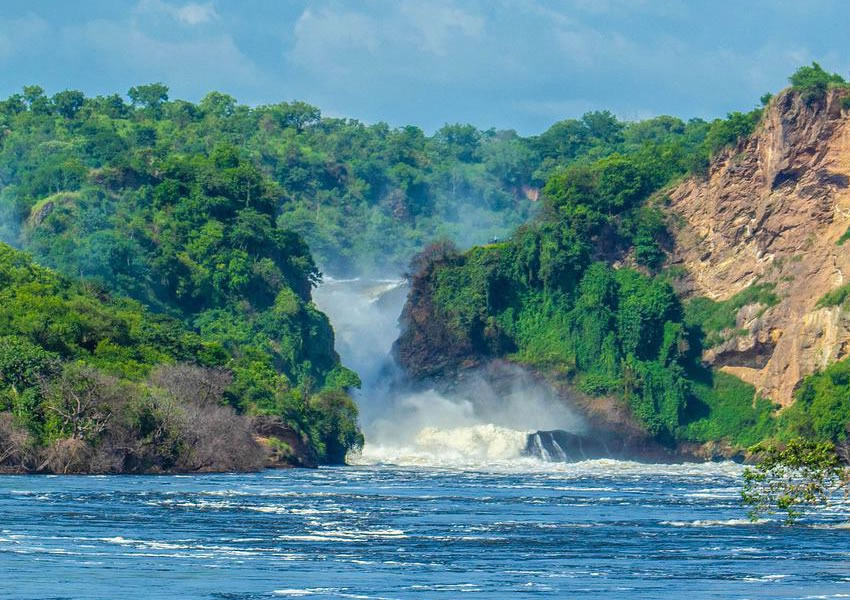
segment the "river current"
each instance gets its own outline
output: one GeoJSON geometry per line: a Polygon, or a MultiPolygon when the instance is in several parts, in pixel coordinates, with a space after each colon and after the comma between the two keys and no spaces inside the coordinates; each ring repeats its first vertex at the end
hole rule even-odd
{"type": "Polygon", "coordinates": [[[777,521],[749,522],[739,504],[740,466],[729,464],[658,466],[604,460],[560,465],[524,459],[461,467],[369,464],[348,467],[205,476],[0,477],[0,599],[83,598],[110,600],[121,598],[240,599],[281,598],[680,598],[697,599],[850,597],[850,510],[841,507],[795,527],[782,527],[777,521]]]}

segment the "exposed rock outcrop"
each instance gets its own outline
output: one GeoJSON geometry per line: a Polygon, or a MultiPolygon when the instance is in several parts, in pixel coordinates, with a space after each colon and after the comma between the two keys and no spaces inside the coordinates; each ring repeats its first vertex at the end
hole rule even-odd
{"type": "Polygon", "coordinates": [[[255,439],[267,450],[267,456],[264,467],[269,468],[280,468],[295,467],[318,468],[318,457],[306,438],[280,419],[272,416],[264,415],[257,415],[252,422],[252,429],[255,435],[255,439]]]}
{"type": "Polygon", "coordinates": [[[847,91],[833,90],[822,100],[807,105],[798,94],[788,90],[774,98],[755,134],[713,159],[707,178],[690,178],[670,191],[671,230],[675,238],[674,261],[685,266],[688,273],[683,292],[724,301],[754,283],[775,283],[780,302],[771,308],[747,306],[738,311],[738,327],[747,333],[708,351],[703,358],[751,383],[775,401],[785,405],[792,403],[795,386],[805,376],[846,355],[850,346],[850,317],[838,307],[817,308],[817,301],[826,293],[845,283],[850,275],[850,246],[840,246],[836,243],[850,226],[850,120],[841,107],[847,91]]]}
{"type": "Polygon", "coordinates": [[[480,354],[468,338],[461,338],[453,332],[443,318],[437,314],[434,299],[431,279],[435,263],[427,263],[422,271],[412,274],[408,296],[401,315],[402,331],[393,348],[394,355],[407,374],[414,379],[420,379],[451,374],[459,369],[468,368],[479,364],[480,354]]]}

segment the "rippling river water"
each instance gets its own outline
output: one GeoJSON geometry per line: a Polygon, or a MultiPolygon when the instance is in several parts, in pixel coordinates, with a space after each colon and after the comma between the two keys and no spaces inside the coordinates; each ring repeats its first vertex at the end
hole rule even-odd
{"type": "Polygon", "coordinates": [[[720,598],[850,598],[850,511],[825,513],[823,521],[787,529],[774,522],[748,523],[738,501],[740,468],[734,465],[645,466],[609,460],[557,465],[525,460],[479,468],[400,467],[376,465],[227,475],[136,477],[0,477],[0,598],[205,598],[228,599],[305,597],[324,598],[720,598]]]}

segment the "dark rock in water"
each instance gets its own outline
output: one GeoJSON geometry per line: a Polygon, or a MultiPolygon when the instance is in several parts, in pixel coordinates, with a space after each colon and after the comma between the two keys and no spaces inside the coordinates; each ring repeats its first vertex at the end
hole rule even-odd
{"type": "Polygon", "coordinates": [[[575,462],[584,460],[604,458],[619,458],[605,442],[602,438],[585,436],[567,432],[562,430],[555,430],[551,431],[539,431],[529,434],[525,450],[525,454],[536,457],[547,462],[575,462]]]}
{"type": "Polygon", "coordinates": [[[548,462],[574,462],[597,459],[613,459],[657,463],[677,463],[695,460],[702,460],[702,458],[684,453],[672,451],[646,439],[618,436],[610,432],[596,432],[582,435],[561,430],[553,430],[529,433],[524,453],[529,456],[533,456],[548,462]]]}

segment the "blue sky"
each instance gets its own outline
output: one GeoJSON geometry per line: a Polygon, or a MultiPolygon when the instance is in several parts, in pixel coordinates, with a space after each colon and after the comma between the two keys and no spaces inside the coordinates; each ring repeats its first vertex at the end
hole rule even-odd
{"type": "Polygon", "coordinates": [[[223,91],[250,105],[300,99],[319,106],[326,115],[422,126],[429,132],[447,122],[469,122],[482,127],[513,128],[525,134],[539,133],[555,121],[596,109],[609,109],[624,119],[638,119],[660,114],[712,117],[754,106],[763,92],[780,90],[795,67],[814,60],[846,77],[850,76],[850,3],[842,0],[775,1],[627,0],[243,0],[90,0],[84,1],[4,0],[0,5],[0,96],[7,96],[34,82],[51,93],[71,87],[92,95],[126,91],[133,85],[160,80],[171,87],[171,97],[197,101],[209,90],[223,91]]]}

